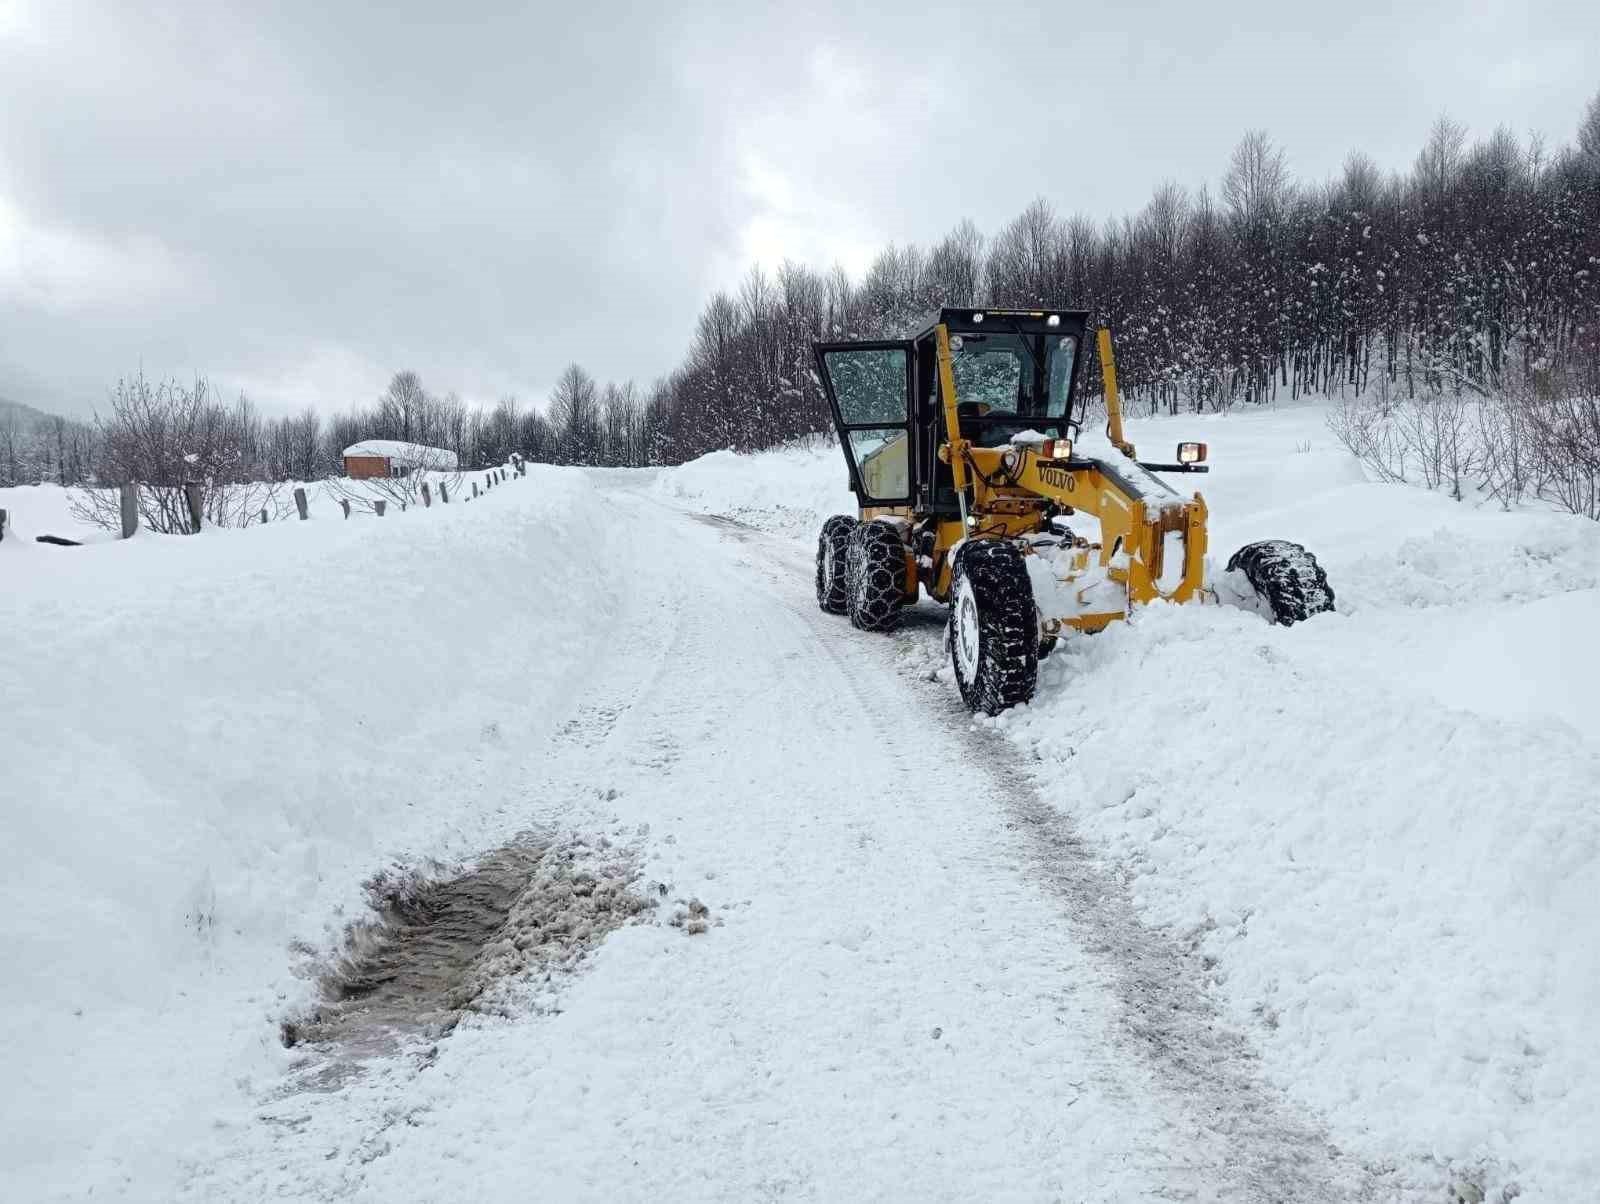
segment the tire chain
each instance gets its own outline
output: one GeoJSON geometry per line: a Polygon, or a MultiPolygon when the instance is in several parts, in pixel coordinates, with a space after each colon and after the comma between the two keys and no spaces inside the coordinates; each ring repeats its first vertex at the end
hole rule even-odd
{"type": "MultiPolygon", "coordinates": [[[[1012,545],[1000,540],[978,540],[962,545],[955,562],[956,588],[963,577],[971,581],[978,609],[981,643],[975,682],[963,681],[958,658],[952,657],[963,698],[971,708],[992,715],[1032,698],[1037,682],[1040,639],[1037,613],[1030,580],[1022,556],[1012,545]]],[[[955,648],[957,608],[952,605],[950,643],[955,648]]]]}
{"type": "Polygon", "coordinates": [[[905,548],[898,528],[891,524],[875,520],[856,525],[850,533],[848,565],[848,608],[852,624],[861,630],[890,631],[899,626],[901,606],[905,592],[905,548]]]}
{"type": "Polygon", "coordinates": [[[1227,564],[1228,571],[1237,569],[1243,572],[1256,592],[1269,606],[1275,623],[1286,626],[1334,608],[1334,594],[1325,573],[1312,554],[1299,544],[1282,540],[1269,540],[1246,545],[1233,554],[1227,564]]]}
{"type": "Polygon", "coordinates": [[[816,559],[816,591],[819,608],[829,614],[845,614],[848,608],[848,554],[851,535],[858,524],[855,518],[845,515],[835,515],[826,520],[819,535],[816,559]]]}

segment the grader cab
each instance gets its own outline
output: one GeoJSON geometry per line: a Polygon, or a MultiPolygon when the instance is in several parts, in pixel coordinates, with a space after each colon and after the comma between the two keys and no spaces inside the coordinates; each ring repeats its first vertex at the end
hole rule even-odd
{"type": "MultiPolygon", "coordinates": [[[[1083,407],[1076,382],[1089,322],[1086,312],[946,307],[912,339],[815,344],[815,356],[859,506],[857,515],[828,518],[819,536],[816,567],[817,603],[866,630],[889,630],[923,593],[950,606],[947,635],[955,676],[968,707],[992,714],[1033,697],[1039,660],[1068,632],[1096,632],[1158,598],[1179,603],[1219,600],[1207,578],[1206,505],[1198,493],[1182,497],[1162,475],[1206,472],[1204,444],[1181,443],[1172,462],[1141,462],[1123,430],[1109,331],[1097,331],[1107,416],[1105,444],[1093,455],[1082,446],[1083,407]]],[[[1333,593],[1315,559],[1298,544],[1274,540],[1242,547],[1227,563],[1230,597],[1254,606],[1276,622],[1289,624],[1333,607],[1333,593]]]]}

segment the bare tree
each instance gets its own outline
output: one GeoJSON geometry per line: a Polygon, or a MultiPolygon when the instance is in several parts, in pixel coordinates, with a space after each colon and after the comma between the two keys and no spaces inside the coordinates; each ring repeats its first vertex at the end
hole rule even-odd
{"type": "Polygon", "coordinates": [[[1430,199],[1442,199],[1449,191],[1461,166],[1466,136],[1465,127],[1455,122],[1445,115],[1440,115],[1431,127],[1428,141],[1416,159],[1414,172],[1418,185],[1430,199]]]}
{"type": "Polygon", "coordinates": [[[926,272],[932,304],[972,305],[980,300],[979,291],[984,259],[984,237],[971,219],[964,219],[935,246],[928,256],[926,272]]]}
{"type": "Polygon", "coordinates": [[[20,411],[8,407],[0,408],[0,484],[15,485],[22,483],[23,425],[20,411]]]}
{"type": "Polygon", "coordinates": [[[1255,129],[1247,132],[1232,152],[1228,169],[1222,180],[1222,195],[1235,219],[1250,227],[1279,215],[1287,196],[1289,180],[1284,150],[1275,147],[1265,130],[1255,129]]]}
{"type": "MultiPolygon", "coordinates": [[[[287,506],[279,502],[275,485],[262,482],[262,465],[249,455],[251,408],[243,399],[230,411],[213,401],[204,377],[188,387],[174,381],[151,382],[141,373],[119,382],[111,397],[109,416],[96,415],[96,423],[103,446],[100,469],[105,485],[137,484],[142,525],[159,533],[186,533],[195,530],[184,487],[191,486],[199,491],[203,521],[216,526],[242,526],[254,521],[264,507],[272,517],[283,514],[287,506]]],[[[71,505],[76,517],[111,530],[120,526],[119,504],[113,489],[86,489],[73,494],[71,505]]]]}
{"type": "Polygon", "coordinates": [[[416,373],[408,370],[395,373],[388,389],[379,402],[380,418],[386,426],[385,436],[409,442],[419,442],[421,419],[427,400],[427,396],[416,373]]]}
{"type": "Polygon", "coordinates": [[[551,394],[550,401],[551,420],[556,429],[563,460],[570,464],[597,464],[601,441],[601,417],[597,384],[580,365],[571,364],[564,370],[551,394]]]}
{"type": "Polygon", "coordinates": [[[1600,91],[1588,103],[1577,133],[1577,150],[1600,168],[1600,91]]]}
{"type": "Polygon", "coordinates": [[[1376,164],[1370,156],[1362,152],[1352,151],[1347,156],[1343,165],[1340,183],[1342,192],[1337,201],[1357,212],[1368,212],[1375,208],[1380,198],[1382,187],[1382,177],[1376,164]]]}

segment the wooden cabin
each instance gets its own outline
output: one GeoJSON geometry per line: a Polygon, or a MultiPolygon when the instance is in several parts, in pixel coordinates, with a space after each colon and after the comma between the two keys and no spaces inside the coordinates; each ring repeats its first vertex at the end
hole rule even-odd
{"type": "Polygon", "coordinates": [[[364,440],[343,450],[344,475],[352,479],[403,477],[422,470],[453,472],[459,470],[456,453],[444,449],[395,440],[364,440]]]}

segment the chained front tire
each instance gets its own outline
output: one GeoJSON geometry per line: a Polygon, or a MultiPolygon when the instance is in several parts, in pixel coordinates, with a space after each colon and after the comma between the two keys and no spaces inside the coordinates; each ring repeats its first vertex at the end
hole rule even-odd
{"type": "Polygon", "coordinates": [[[876,520],[857,524],[850,533],[847,578],[848,611],[852,624],[862,630],[883,632],[893,630],[900,622],[900,609],[906,593],[906,550],[898,527],[891,523],[876,520]]]}
{"type": "Polygon", "coordinates": [[[833,614],[845,614],[848,607],[847,572],[848,549],[851,533],[858,524],[854,516],[836,515],[826,520],[819,535],[816,559],[816,592],[818,604],[822,611],[833,614]]]}
{"type": "Polygon", "coordinates": [[[954,562],[949,623],[949,640],[954,671],[963,700],[970,709],[992,715],[1031,699],[1035,690],[1041,640],[1037,612],[1023,554],[1011,543],[999,540],[976,540],[961,545],[954,562]]]}
{"type": "Polygon", "coordinates": [[[1313,555],[1300,544],[1281,540],[1269,540],[1250,544],[1238,549],[1227,563],[1227,570],[1242,572],[1260,603],[1269,611],[1273,622],[1286,626],[1334,608],[1334,594],[1325,574],[1313,555]]]}

